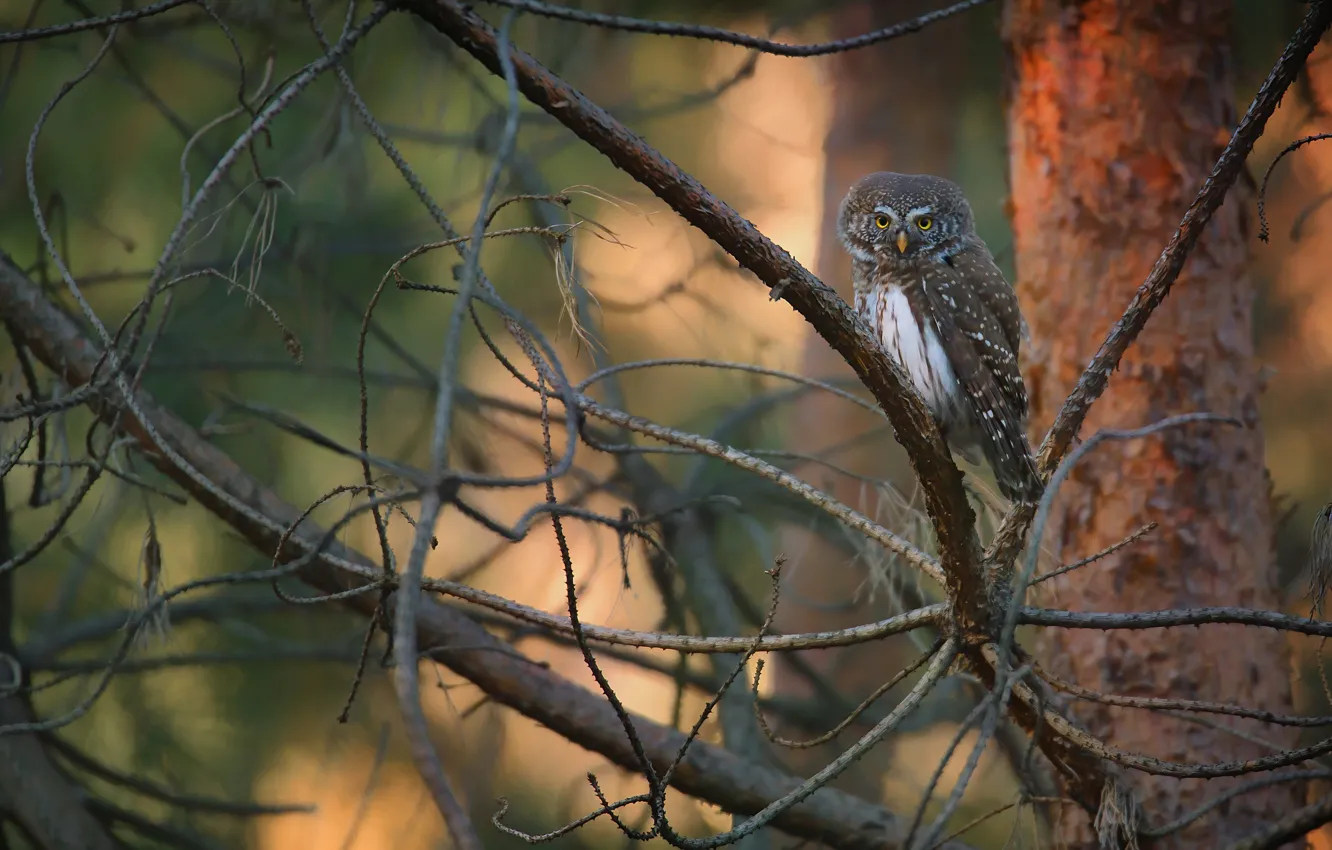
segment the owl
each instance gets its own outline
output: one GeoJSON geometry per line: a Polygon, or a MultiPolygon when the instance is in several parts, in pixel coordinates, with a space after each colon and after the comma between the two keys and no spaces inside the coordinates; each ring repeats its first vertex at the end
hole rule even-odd
{"type": "Polygon", "coordinates": [[[851,187],[840,208],[837,225],[839,239],[851,256],[856,310],[871,325],[887,352],[900,364],[924,399],[950,448],[975,466],[983,456],[994,472],[1000,492],[1011,501],[1035,502],[1044,490],[1026,438],[1028,399],[1018,363],[1019,344],[1028,333],[1014,292],[976,231],[972,211],[959,185],[937,176],[879,172],[867,175],[851,187]]]}

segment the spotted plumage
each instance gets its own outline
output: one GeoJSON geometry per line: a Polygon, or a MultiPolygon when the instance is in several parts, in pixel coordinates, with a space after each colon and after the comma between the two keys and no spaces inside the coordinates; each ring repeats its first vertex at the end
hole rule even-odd
{"type": "Polygon", "coordinates": [[[951,448],[974,465],[983,456],[995,474],[1000,491],[1010,500],[1031,502],[1044,491],[1025,435],[1029,404],[1018,361],[1019,346],[1028,333],[1015,294],[975,230],[973,213],[958,185],[934,176],[877,172],[853,184],[839,211],[838,235],[852,259],[856,309],[877,332],[886,350],[900,363],[925,401],[951,448]]]}

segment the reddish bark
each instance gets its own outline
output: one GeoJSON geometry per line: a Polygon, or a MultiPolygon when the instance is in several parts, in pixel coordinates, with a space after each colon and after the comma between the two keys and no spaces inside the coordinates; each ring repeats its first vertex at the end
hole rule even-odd
{"type": "MultiPolygon", "coordinates": [[[[1003,21],[1013,72],[1009,117],[1018,289],[1034,337],[1024,358],[1032,401],[1034,438],[1044,432],[1089,359],[1148,271],[1219,153],[1235,121],[1229,41],[1230,3],[1219,0],[1084,0],[1011,0],[1003,21]]],[[[1129,611],[1213,604],[1278,608],[1268,482],[1256,404],[1259,386],[1252,336],[1253,283],[1246,275],[1245,190],[1238,190],[1218,212],[1175,287],[1126,358],[1082,430],[1141,426],[1179,412],[1210,411],[1239,417],[1246,429],[1196,425],[1134,442],[1106,444],[1087,457],[1063,489],[1044,542],[1064,563],[1101,549],[1154,520],[1160,529],[1121,553],[1058,580],[1059,603],[1076,610],[1129,611]]],[[[1228,626],[1190,630],[1114,632],[1048,630],[1041,650],[1047,667],[1086,686],[1108,692],[1234,701],[1275,711],[1290,710],[1290,684],[1285,642],[1277,633],[1228,626]]],[[[1261,752],[1254,744],[1160,714],[1082,704],[1075,711],[1093,732],[1125,748],[1169,759],[1210,762],[1253,757],[1261,752]]],[[[1288,786],[1242,796],[1211,817],[1156,847],[1220,847],[1300,805],[1299,789],[1288,786]]],[[[1151,822],[1159,825],[1223,790],[1225,784],[1131,776],[1151,822]]],[[[1084,816],[1065,806],[1059,837],[1072,847],[1095,846],[1084,816]]],[[[1291,740],[1268,727],[1243,727],[1280,742],[1291,740]]]]}

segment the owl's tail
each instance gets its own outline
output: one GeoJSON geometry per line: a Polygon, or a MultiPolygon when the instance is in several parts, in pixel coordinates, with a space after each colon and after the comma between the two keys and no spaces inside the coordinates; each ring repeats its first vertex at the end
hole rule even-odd
{"type": "Polygon", "coordinates": [[[992,463],[998,488],[1009,501],[1031,504],[1038,502],[1043,495],[1045,487],[1029,447],[1024,444],[1022,452],[1006,453],[997,465],[992,463]]]}

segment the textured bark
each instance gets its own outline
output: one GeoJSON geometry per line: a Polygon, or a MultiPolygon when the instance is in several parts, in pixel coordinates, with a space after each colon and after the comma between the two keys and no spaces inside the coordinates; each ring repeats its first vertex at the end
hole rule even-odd
{"type": "MultiPolygon", "coordinates": [[[[961,98],[964,67],[956,62],[937,67],[931,59],[966,37],[966,21],[956,18],[903,39],[868,48],[836,54],[827,60],[834,105],[830,131],[825,142],[826,166],[818,272],[821,279],[851,301],[850,263],[834,232],[838,205],[851,184],[866,173],[881,170],[915,171],[945,174],[951,157],[961,98]],[[911,85],[928,66],[935,78],[929,86],[911,85]]],[[[798,527],[786,531],[782,549],[791,554],[777,626],[785,631],[834,629],[889,616],[893,607],[880,591],[871,604],[862,589],[867,577],[863,562],[853,562],[846,550],[798,527]]],[[[802,654],[804,659],[854,705],[912,657],[910,645],[902,641],[802,654]]],[[[794,407],[789,444],[807,453],[846,443],[883,424],[883,420],[828,394],[816,392],[794,407]]],[[[938,6],[925,0],[881,1],[852,4],[834,14],[832,38],[847,37],[890,25],[938,6]]],[[[835,463],[868,475],[884,476],[891,471],[891,435],[881,434],[833,457],[835,463]]],[[[878,495],[860,482],[843,476],[826,476],[813,467],[801,471],[841,500],[875,517],[878,495]]],[[[804,373],[821,379],[853,377],[847,362],[820,337],[811,333],[805,351],[804,373]]],[[[779,692],[810,695],[808,682],[781,659],[773,667],[779,692]]],[[[861,785],[878,785],[887,752],[869,756],[853,769],[861,785]]],[[[791,751],[788,757],[809,768],[827,761],[827,751],[820,749],[791,751]]],[[[830,727],[842,718],[829,716],[830,727]]]]}
{"type": "MultiPolygon", "coordinates": [[[[1020,294],[1034,337],[1024,358],[1032,401],[1034,437],[1039,438],[1108,330],[1145,276],[1220,151],[1235,121],[1229,51],[1230,3],[1222,0],[1089,0],[1079,3],[1012,0],[1005,10],[1004,32],[1012,59],[1010,122],[1013,218],[1020,294]]],[[[1208,411],[1239,417],[1246,429],[1196,425],[1134,442],[1105,444],[1084,460],[1062,491],[1043,543],[1065,562],[1104,548],[1152,520],[1161,528],[1121,553],[1058,580],[1058,601],[1073,610],[1127,611],[1217,604],[1278,608],[1267,473],[1256,405],[1259,383],[1252,339],[1253,284],[1246,274],[1245,190],[1237,190],[1217,213],[1172,292],[1127,356],[1082,430],[1083,437],[1103,427],[1138,427],[1179,412],[1208,411]]],[[[1042,654],[1050,669],[1104,692],[1235,701],[1275,711],[1289,710],[1290,685],[1285,643],[1276,633],[1219,626],[1204,629],[1128,632],[1045,630],[1042,654]]],[[[1129,749],[1165,758],[1208,762],[1253,757],[1262,751],[1256,745],[1159,714],[1083,704],[1075,711],[1093,732],[1129,749]]],[[[1287,786],[1245,796],[1157,847],[1220,847],[1299,806],[1299,789],[1287,786]]],[[[1223,784],[1132,776],[1150,822],[1160,824],[1225,789],[1223,784]]],[[[1084,816],[1065,806],[1059,836],[1072,847],[1095,846],[1084,816]]],[[[1266,726],[1260,733],[1281,743],[1290,739],[1266,726]]]]}

